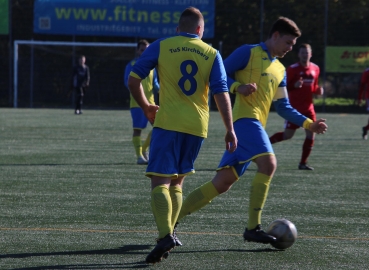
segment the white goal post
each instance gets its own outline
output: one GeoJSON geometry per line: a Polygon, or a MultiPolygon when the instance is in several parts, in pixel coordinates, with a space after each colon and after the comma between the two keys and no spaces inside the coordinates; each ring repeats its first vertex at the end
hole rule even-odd
{"type": "Polygon", "coordinates": [[[18,107],[18,50],[18,45],[38,45],[71,46],[83,46],[106,47],[136,47],[137,43],[131,43],[97,42],[80,42],[70,41],[72,42],[64,41],[45,41],[25,40],[14,40],[14,51],[13,62],[14,68],[13,86],[14,92],[13,103],[13,107],[16,108],[18,107]]]}

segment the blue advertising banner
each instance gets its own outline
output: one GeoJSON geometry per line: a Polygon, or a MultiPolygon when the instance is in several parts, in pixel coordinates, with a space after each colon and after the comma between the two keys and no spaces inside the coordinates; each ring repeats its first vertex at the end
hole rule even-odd
{"type": "Polygon", "coordinates": [[[34,5],[34,32],[42,34],[88,35],[101,36],[124,36],[148,38],[158,38],[168,36],[175,34],[180,15],[185,8],[193,6],[201,10],[205,20],[205,25],[204,38],[212,38],[214,35],[214,20],[215,8],[214,0],[35,0],[34,5]]]}

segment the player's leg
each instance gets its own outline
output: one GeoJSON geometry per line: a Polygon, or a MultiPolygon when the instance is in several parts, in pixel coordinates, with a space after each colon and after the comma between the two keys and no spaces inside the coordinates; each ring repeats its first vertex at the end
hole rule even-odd
{"type": "Polygon", "coordinates": [[[368,136],[367,135],[369,128],[369,120],[368,118],[368,122],[366,126],[362,127],[362,138],[365,140],[367,140],[368,136]]]}
{"type": "Polygon", "coordinates": [[[133,130],[132,143],[134,147],[136,155],[137,160],[137,164],[143,165],[147,164],[147,160],[143,157],[142,147],[141,134],[142,129],[146,128],[147,124],[147,120],[144,114],[142,109],[140,108],[135,107],[130,109],[132,120],[133,130]]]}
{"type": "Polygon", "coordinates": [[[269,189],[270,183],[276,169],[276,160],[273,149],[267,134],[260,122],[255,119],[246,119],[239,125],[236,121],[235,126],[237,137],[247,141],[243,146],[245,153],[252,157],[249,159],[252,160],[257,164],[258,170],[251,183],[249,201],[248,224],[243,235],[245,241],[264,243],[270,243],[276,241],[275,237],[269,235],[261,229],[261,218],[262,210],[266,201],[269,189]],[[243,124],[246,128],[241,128],[243,124]]]}
{"type": "Polygon", "coordinates": [[[77,114],[77,115],[81,114],[82,98],[82,88],[80,88],[76,87],[75,90],[75,114],[77,114]]]}
{"type": "Polygon", "coordinates": [[[307,163],[308,158],[310,155],[314,145],[315,135],[315,133],[305,129],[306,136],[302,147],[302,153],[300,162],[299,167],[299,169],[304,170],[314,170],[313,167],[309,166],[307,163]]]}
{"type": "Polygon", "coordinates": [[[233,168],[224,168],[216,173],[216,174],[212,180],[195,189],[188,195],[183,203],[182,208],[177,221],[178,222],[187,215],[191,214],[199,210],[204,207],[208,204],[216,197],[222,193],[226,192],[238,179],[234,172],[233,168]]]}
{"type": "Polygon", "coordinates": [[[182,189],[184,177],[180,177],[177,179],[172,180],[170,186],[169,190],[172,203],[172,216],[171,221],[173,229],[173,237],[176,243],[176,246],[182,246],[181,242],[178,238],[176,234],[177,221],[178,217],[179,214],[182,207],[183,201],[183,196],[182,189]]]}
{"type": "Polygon", "coordinates": [[[299,127],[292,123],[286,120],[285,123],[284,128],[285,128],[283,132],[278,132],[272,135],[269,139],[272,144],[285,140],[287,140],[291,139],[294,135],[297,128],[299,128],[299,127]]]}
{"type": "Polygon", "coordinates": [[[151,177],[152,181],[152,207],[159,233],[159,239],[161,239],[153,250],[146,259],[147,262],[157,262],[168,255],[170,250],[176,245],[176,241],[173,235],[174,225],[182,204],[182,187],[185,176],[194,173],[194,164],[204,139],[204,138],[187,134],[165,130],[158,128],[153,128],[152,139],[153,144],[150,151],[151,158],[146,171],[146,175],[151,177]]]}
{"type": "Polygon", "coordinates": [[[147,136],[142,146],[142,152],[143,156],[147,161],[149,160],[149,156],[148,153],[151,139],[152,131],[151,129],[147,136]]]}
{"type": "MultiPolygon", "coordinates": [[[[300,162],[298,168],[301,170],[313,170],[315,169],[307,164],[308,157],[310,156],[313,146],[314,146],[315,134],[309,130],[305,130],[306,135],[302,148],[302,153],[300,162]]],[[[316,116],[315,111],[310,111],[306,113],[303,114],[307,117],[313,120],[314,121],[316,121],[316,116]]]]}
{"type": "Polygon", "coordinates": [[[146,258],[146,263],[153,263],[160,262],[165,255],[168,252],[175,247],[175,241],[172,234],[171,215],[172,217],[172,203],[169,190],[171,179],[171,177],[152,176],[151,179],[152,190],[151,193],[151,206],[152,210],[158,230],[159,234],[155,248],[150,252],[146,258]]]}

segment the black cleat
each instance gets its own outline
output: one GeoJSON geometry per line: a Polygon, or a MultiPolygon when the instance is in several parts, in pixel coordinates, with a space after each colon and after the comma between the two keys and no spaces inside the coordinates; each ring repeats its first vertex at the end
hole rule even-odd
{"type": "Polygon", "coordinates": [[[178,246],[182,246],[182,244],[178,237],[177,238],[176,232],[176,228],[178,224],[178,222],[177,222],[174,227],[173,233],[173,237],[175,241],[177,247],[178,246]]]}
{"type": "Polygon", "coordinates": [[[246,228],[244,233],[243,236],[245,241],[251,242],[255,242],[259,243],[268,244],[276,242],[276,238],[266,233],[262,230],[260,225],[257,225],[255,229],[249,230],[246,228]]]}
{"type": "Polygon", "coordinates": [[[172,235],[171,234],[167,234],[164,238],[157,240],[157,244],[154,249],[150,252],[146,258],[146,263],[156,263],[162,261],[163,258],[167,258],[169,255],[169,251],[170,251],[175,247],[176,243],[172,235]]]}
{"type": "Polygon", "coordinates": [[[315,169],[307,164],[299,164],[298,169],[301,170],[313,170],[315,169]]]}
{"type": "Polygon", "coordinates": [[[362,127],[362,138],[365,140],[369,139],[368,138],[367,134],[367,130],[366,127],[362,127]]]}

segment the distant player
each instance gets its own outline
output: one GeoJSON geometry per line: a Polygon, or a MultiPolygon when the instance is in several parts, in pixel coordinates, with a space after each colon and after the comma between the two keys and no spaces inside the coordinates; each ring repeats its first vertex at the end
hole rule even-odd
{"type": "Polygon", "coordinates": [[[360,105],[364,95],[364,98],[366,106],[366,109],[369,113],[369,68],[367,68],[363,73],[361,79],[359,90],[358,100],[358,104],[360,105]]]}
{"type": "Polygon", "coordinates": [[[83,100],[86,90],[89,85],[90,79],[90,74],[89,67],[85,64],[86,60],[86,56],[82,55],[78,58],[78,65],[76,65],[73,69],[72,80],[73,78],[73,86],[76,99],[75,108],[75,114],[78,115],[82,114],[82,110],[83,100]]]}
{"type": "MultiPolygon", "coordinates": [[[[366,102],[366,109],[369,113],[369,68],[367,68],[363,73],[361,79],[361,81],[359,91],[358,104],[360,105],[363,94],[364,94],[366,102]]],[[[368,118],[368,123],[366,126],[362,127],[362,138],[366,140],[367,140],[367,135],[369,128],[369,120],[368,118]]]]}
{"type": "MultiPolygon", "coordinates": [[[[311,62],[310,59],[312,56],[312,50],[310,44],[300,44],[298,55],[300,61],[292,65],[287,68],[287,88],[290,104],[298,111],[305,116],[315,121],[316,119],[316,115],[313,103],[313,95],[322,95],[324,91],[318,84],[320,69],[317,65],[311,62]]],[[[306,163],[313,147],[315,138],[315,133],[305,128],[306,137],[302,149],[302,154],[298,169],[303,170],[313,170],[313,168],[306,163]]],[[[285,131],[276,133],[269,138],[272,144],[285,140],[291,139],[294,135],[296,130],[300,128],[299,126],[287,120],[285,122],[285,131]]]]}
{"type": "MultiPolygon", "coordinates": [[[[150,131],[146,139],[142,145],[141,138],[141,131],[147,127],[148,121],[143,111],[132,96],[130,94],[130,110],[132,119],[133,131],[132,141],[135,151],[137,159],[137,164],[143,165],[148,163],[148,150],[150,143],[152,131],[150,131]]],[[[159,85],[155,69],[153,69],[145,79],[143,79],[141,83],[144,90],[145,95],[148,100],[150,104],[155,104],[154,96],[154,92],[159,90],[159,85]]],[[[128,89],[128,78],[133,66],[141,55],[146,49],[149,45],[148,41],[143,39],[137,43],[136,52],[136,58],[129,62],[126,67],[124,77],[125,85],[128,89]]]]}

